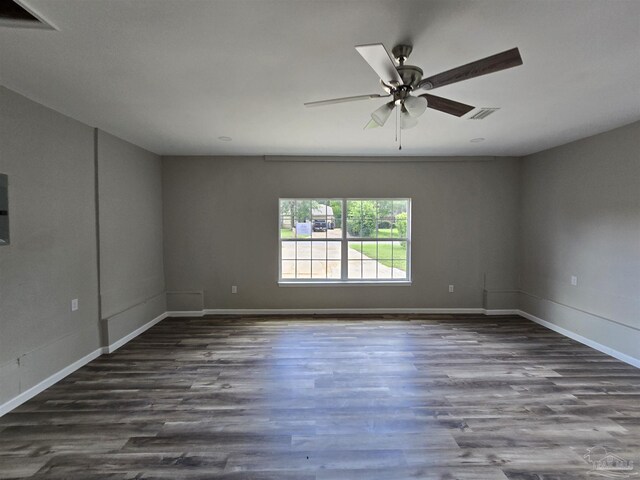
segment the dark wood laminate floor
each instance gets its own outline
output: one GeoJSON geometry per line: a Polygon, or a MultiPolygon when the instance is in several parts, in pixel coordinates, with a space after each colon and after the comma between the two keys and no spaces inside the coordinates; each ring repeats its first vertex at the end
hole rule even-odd
{"type": "Polygon", "coordinates": [[[364,480],[438,479],[489,480],[589,479],[592,466],[584,457],[588,448],[599,446],[637,465],[631,473],[640,473],[640,371],[519,317],[449,316],[412,316],[330,318],[272,317],[166,319],[113,354],[103,356],[0,419],[0,478],[105,479],[364,480]]]}

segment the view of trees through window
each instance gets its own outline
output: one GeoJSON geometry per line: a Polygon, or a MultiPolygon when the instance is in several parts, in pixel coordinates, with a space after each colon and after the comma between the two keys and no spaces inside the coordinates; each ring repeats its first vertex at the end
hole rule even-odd
{"type": "Polygon", "coordinates": [[[280,199],[280,280],[289,280],[405,280],[409,280],[410,222],[410,199],[280,199]]]}

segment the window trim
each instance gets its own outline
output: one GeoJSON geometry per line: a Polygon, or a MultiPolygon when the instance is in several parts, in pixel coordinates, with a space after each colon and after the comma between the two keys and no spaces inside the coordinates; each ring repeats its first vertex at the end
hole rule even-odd
{"type": "Polygon", "coordinates": [[[408,197],[380,197],[374,198],[352,197],[278,197],[277,233],[278,263],[278,285],[282,287],[329,286],[412,286],[412,269],[411,265],[412,249],[412,199],[408,197]],[[342,204],[341,227],[341,237],[333,239],[325,238],[309,239],[304,241],[314,242],[323,241],[340,242],[341,248],[341,279],[336,279],[319,278],[289,279],[282,278],[282,242],[298,242],[302,240],[294,239],[281,239],[281,226],[280,205],[283,200],[311,200],[325,199],[330,200],[340,200],[342,204]],[[407,274],[406,278],[400,279],[385,278],[381,279],[348,279],[348,261],[343,260],[348,257],[348,241],[372,241],[379,242],[380,238],[348,238],[346,226],[347,218],[347,201],[370,201],[372,200],[407,201],[407,234],[405,239],[390,239],[390,241],[406,241],[408,246],[406,260],[407,274]]]}

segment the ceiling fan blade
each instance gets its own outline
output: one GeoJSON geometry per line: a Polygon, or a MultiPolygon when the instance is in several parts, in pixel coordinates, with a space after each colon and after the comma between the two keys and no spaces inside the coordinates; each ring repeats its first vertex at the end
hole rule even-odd
{"type": "Polygon", "coordinates": [[[427,107],[436,110],[459,117],[464,115],[475,108],[475,107],[455,101],[429,94],[424,94],[419,97],[424,97],[427,101],[427,107]]]}
{"type": "Polygon", "coordinates": [[[425,111],[427,107],[427,99],[422,96],[418,96],[416,97],[412,96],[408,96],[404,100],[404,106],[406,110],[410,115],[414,117],[418,117],[422,115],[425,111]]]}
{"type": "Polygon", "coordinates": [[[304,103],[305,106],[310,107],[320,106],[334,104],[350,102],[355,101],[365,100],[377,98],[385,98],[391,95],[370,94],[366,95],[362,95],[347,97],[338,98],[318,101],[304,103]]]}
{"type": "Polygon", "coordinates": [[[383,82],[389,85],[402,85],[402,80],[395,66],[394,62],[381,42],[377,44],[360,45],[355,47],[358,52],[376,73],[383,82]]]}
{"type": "Polygon", "coordinates": [[[394,101],[386,103],[374,111],[371,115],[372,119],[380,126],[384,126],[384,125],[388,119],[395,107],[394,101]]]}
{"type": "Polygon", "coordinates": [[[438,74],[424,79],[418,84],[418,88],[432,89],[480,76],[496,72],[524,64],[517,47],[497,54],[438,74]]]}
{"type": "Polygon", "coordinates": [[[364,128],[365,130],[368,129],[378,128],[379,126],[377,122],[375,120],[371,119],[365,126],[364,128]]]}
{"type": "Polygon", "coordinates": [[[409,129],[414,127],[418,124],[418,120],[414,117],[409,114],[408,111],[403,110],[402,112],[401,110],[400,121],[400,128],[404,130],[409,129]]]}

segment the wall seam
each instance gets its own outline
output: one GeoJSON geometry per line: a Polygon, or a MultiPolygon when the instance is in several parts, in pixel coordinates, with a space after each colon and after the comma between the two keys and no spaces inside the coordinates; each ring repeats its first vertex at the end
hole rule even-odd
{"type": "Polygon", "coordinates": [[[107,337],[104,325],[102,323],[101,280],[101,261],[100,238],[100,219],[99,196],[99,169],[98,146],[99,129],[94,127],[94,134],[93,138],[94,142],[94,196],[95,218],[96,263],[97,279],[97,298],[98,320],[98,329],[101,347],[107,346],[107,337]]]}

